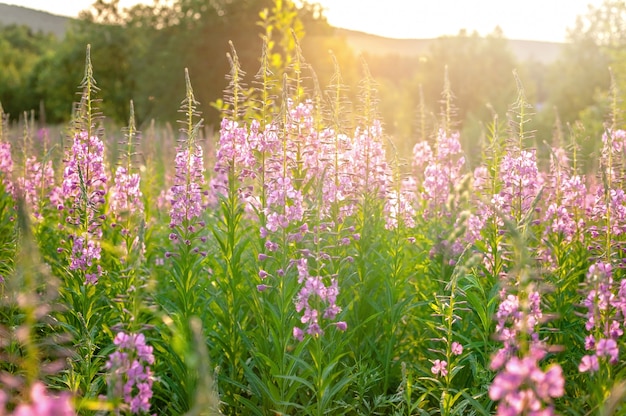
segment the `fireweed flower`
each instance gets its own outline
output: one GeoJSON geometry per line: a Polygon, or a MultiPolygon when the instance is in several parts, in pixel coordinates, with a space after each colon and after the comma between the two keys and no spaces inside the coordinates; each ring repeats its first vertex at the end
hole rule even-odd
{"type": "Polygon", "coordinates": [[[100,239],[102,235],[101,222],[104,217],[102,213],[107,189],[107,177],[104,162],[104,146],[101,140],[95,136],[87,137],[87,132],[80,132],[74,136],[72,147],[67,152],[64,159],[65,165],[61,190],[61,194],[64,201],[62,205],[67,212],[66,223],[74,228],[74,232],[69,236],[72,243],[70,254],[70,270],[82,270],[85,274],[86,283],[95,284],[102,273],[102,269],[97,263],[101,252],[100,239]]]}
{"type": "MultiPolygon", "coordinates": [[[[57,395],[50,395],[43,383],[37,381],[31,387],[30,396],[31,404],[22,403],[17,406],[12,414],[14,416],[74,416],[76,414],[71,401],[71,396],[68,392],[64,392],[57,395]]],[[[5,408],[5,404],[2,399],[3,392],[0,390],[0,414],[4,415],[5,408]]]]}
{"type": "Polygon", "coordinates": [[[421,174],[426,166],[433,160],[433,152],[428,142],[423,141],[415,144],[413,150],[412,166],[416,174],[421,174]]]}
{"type": "Polygon", "coordinates": [[[401,223],[408,228],[415,228],[415,218],[416,212],[412,203],[414,199],[414,188],[412,180],[402,181],[402,187],[400,192],[394,190],[387,192],[384,208],[383,208],[386,220],[385,228],[390,229],[396,229],[401,223]]]}
{"type": "Polygon", "coordinates": [[[232,169],[236,172],[237,179],[242,180],[248,177],[254,178],[256,174],[254,168],[256,164],[256,160],[252,150],[251,143],[258,143],[259,147],[263,146],[264,140],[259,136],[258,127],[258,122],[253,123],[250,134],[245,125],[241,125],[237,122],[224,118],[221,123],[220,135],[216,157],[215,171],[226,174],[232,169]],[[249,136],[253,136],[249,141],[249,136]]]}
{"type": "MultiPolygon", "coordinates": [[[[321,323],[324,320],[333,321],[342,310],[336,303],[337,298],[339,291],[337,280],[332,278],[328,287],[321,276],[310,276],[306,259],[299,259],[297,262],[298,276],[298,282],[303,285],[295,299],[296,312],[302,312],[301,323],[306,325],[304,330],[298,327],[293,328],[293,334],[295,338],[301,341],[305,333],[315,337],[324,333],[321,323]]],[[[335,324],[338,330],[345,331],[348,325],[342,321],[335,324]]]]}
{"type": "Polygon", "coordinates": [[[602,140],[604,147],[604,154],[610,150],[611,150],[615,153],[624,153],[626,148],[626,130],[617,129],[619,130],[604,132],[602,136],[602,140]]]}
{"type": "Polygon", "coordinates": [[[171,188],[170,228],[181,227],[187,228],[192,224],[193,220],[198,220],[204,209],[202,188],[205,183],[204,172],[203,152],[199,145],[189,149],[178,149],[175,159],[175,170],[174,183],[171,188]]]}
{"type": "MultiPolygon", "coordinates": [[[[220,128],[220,135],[217,147],[215,164],[214,168],[215,174],[211,179],[210,186],[209,205],[216,206],[220,197],[227,195],[229,187],[229,181],[234,180],[242,182],[247,178],[255,179],[257,172],[257,161],[254,154],[254,145],[259,149],[265,149],[266,137],[259,129],[258,121],[253,121],[249,131],[246,125],[241,125],[237,122],[223,117],[220,128]]],[[[241,190],[239,183],[236,187],[241,190]]]]}
{"type": "Polygon", "coordinates": [[[444,360],[440,360],[438,359],[433,361],[433,365],[431,369],[431,372],[435,375],[439,375],[443,377],[447,376],[448,373],[447,366],[448,363],[444,360]]]}
{"type": "Polygon", "coordinates": [[[503,347],[498,350],[492,358],[491,365],[491,370],[496,370],[500,368],[513,356],[517,353],[519,346],[518,340],[519,336],[523,334],[529,337],[531,342],[535,348],[541,348],[542,344],[538,337],[536,330],[536,326],[541,322],[543,315],[540,306],[540,294],[536,291],[531,291],[528,295],[527,301],[528,305],[528,311],[523,311],[520,307],[520,301],[517,295],[509,294],[503,289],[500,294],[501,300],[496,316],[496,338],[503,343],[503,347]]]}
{"type": "Polygon", "coordinates": [[[359,163],[351,152],[352,146],[352,138],[345,134],[340,134],[328,128],[320,136],[321,142],[319,159],[321,163],[318,167],[319,171],[309,173],[314,174],[321,180],[322,198],[320,210],[322,218],[326,218],[336,214],[338,221],[342,221],[346,218],[354,214],[357,204],[358,189],[354,172],[355,166],[359,163]],[[333,208],[338,208],[336,213],[332,214],[333,208]]]}
{"type": "Polygon", "coordinates": [[[143,196],[140,187],[140,178],[139,174],[132,174],[126,171],[126,167],[118,166],[115,173],[114,184],[110,191],[110,206],[111,212],[116,221],[120,222],[123,216],[131,216],[136,213],[142,213],[144,209],[142,198],[143,196]]]}
{"type": "Polygon", "coordinates": [[[571,174],[571,170],[565,150],[561,148],[555,148],[551,155],[550,171],[546,185],[550,192],[547,192],[547,201],[548,207],[544,215],[543,221],[548,225],[545,230],[545,236],[549,238],[551,234],[559,236],[568,242],[572,242],[575,237],[581,233],[586,223],[582,215],[586,207],[587,188],[580,176],[571,174]]]}
{"type": "Polygon", "coordinates": [[[596,355],[586,355],[582,357],[582,358],[578,368],[581,373],[587,372],[591,372],[591,373],[595,372],[599,370],[599,364],[598,359],[596,355]]]}
{"type": "Polygon", "coordinates": [[[0,179],[4,186],[7,192],[12,194],[14,192],[12,180],[11,181],[13,170],[13,161],[11,153],[11,148],[10,143],[0,142],[0,179]]]}
{"type": "Polygon", "coordinates": [[[48,161],[44,164],[38,161],[36,157],[32,156],[26,159],[25,164],[25,175],[17,179],[17,185],[23,195],[28,206],[32,207],[34,217],[38,219],[41,218],[40,208],[41,198],[47,198],[54,207],[57,208],[58,202],[58,195],[60,190],[54,186],[55,181],[54,176],[54,172],[52,166],[52,161],[48,161]]]}
{"type": "Polygon", "coordinates": [[[530,356],[522,358],[512,357],[501,372],[495,378],[489,389],[489,397],[495,401],[499,401],[496,415],[519,415],[532,414],[555,415],[552,399],[564,396],[564,380],[561,367],[553,364],[544,371],[538,365],[538,357],[532,353],[530,356]]]}
{"type": "MultiPolygon", "coordinates": [[[[598,187],[593,205],[590,214],[592,221],[605,224],[608,218],[610,225],[610,234],[617,236],[626,232],[626,193],[621,188],[613,189],[608,189],[608,196],[603,188],[598,187]]],[[[602,230],[606,232],[606,226],[602,226],[602,230]]]]}
{"type": "Polygon", "coordinates": [[[613,279],[613,269],[611,264],[599,262],[590,266],[586,278],[587,296],[581,305],[586,309],[585,318],[586,322],[585,329],[591,333],[585,339],[585,349],[594,353],[583,357],[579,366],[579,372],[596,372],[603,357],[610,364],[616,364],[619,360],[619,350],[617,342],[622,336],[624,332],[622,328],[626,310],[626,281],[622,280],[618,288],[613,279]]]}
{"type": "Polygon", "coordinates": [[[523,150],[515,154],[511,151],[505,155],[500,166],[500,178],[502,182],[502,188],[499,194],[500,198],[497,201],[496,207],[503,212],[510,215],[514,218],[520,218],[528,212],[531,208],[531,204],[538,194],[544,181],[538,170],[535,151],[529,151],[523,150]]]}
{"type": "Polygon", "coordinates": [[[265,211],[266,217],[266,228],[271,232],[275,232],[281,229],[287,229],[290,224],[302,222],[304,214],[304,198],[302,192],[295,188],[290,176],[285,171],[285,175],[277,175],[277,177],[269,179],[266,183],[267,187],[267,206],[265,211]]]}
{"type": "MultiPolygon", "coordinates": [[[[90,208],[87,210],[90,221],[104,203],[104,198],[107,188],[107,177],[104,162],[104,144],[97,136],[87,137],[86,132],[80,132],[74,136],[73,145],[66,154],[62,188],[62,192],[68,202],[67,206],[73,208],[85,205],[90,208]]],[[[80,221],[80,218],[72,218],[73,221],[80,221]]]]}
{"type": "Polygon", "coordinates": [[[390,168],[386,160],[386,155],[383,143],[383,135],[382,126],[379,120],[374,120],[371,126],[364,128],[357,128],[346,158],[353,161],[354,186],[358,192],[378,192],[381,196],[385,194],[390,183],[390,168]]]}
{"type": "Polygon", "coordinates": [[[561,367],[557,364],[551,365],[544,371],[539,365],[539,361],[545,357],[547,349],[543,341],[539,339],[537,329],[543,318],[540,306],[540,292],[529,289],[526,300],[503,289],[500,294],[501,300],[496,316],[496,337],[504,346],[493,355],[490,366],[491,370],[499,370],[489,389],[489,398],[498,402],[497,415],[554,414],[553,399],[564,395],[564,380],[561,367]],[[520,341],[522,337],[526,338],[528,347],[525,351],[520,350],[520,341]]]}
{"type": "Polygon", "coordinates": [[[150,411],[150,400],[152,396],[152,388],[154,380],[150,365],[154,364],[153,348],[145,344],[145,338],[143,334],[128,334],[121,332],[115,336],[114,344],[118,349],[110,355],[105,367],[109,373],[108,382],[111,393],[115,398],[123,398],[125,404],[129,406],[131,413],[135,414],[146,413],[150,411]]]}
{"type": "Polygon", "coordinates": [[[455,184],[461,176],[461,171],[465,164],[465,159],[461,155],[462,151],[460,143],[460,136],[458,132],[454,132],[448,137],[443,129],[439,129],[435,144],[434,154],[424,169],[424,179],[422,185],[423,189],[422,196],[423,200],[427,202],[429,208],[424,212],[425,216],[429,216],[434,215],[439,216],[448,214],[444,208],[445,205],[455,184]]]}
{"type": "Polygon", "coordinates": [[[85,233],[81,236],[73,235],[72,240],[69,270],[81,270],[85,272],[85,279],[87,284],[96,284],[102,273],[101,265],[97,264],[101,256],[101,247],[98,241],[92,238],[92,237],[89,233],[85,233]]]}

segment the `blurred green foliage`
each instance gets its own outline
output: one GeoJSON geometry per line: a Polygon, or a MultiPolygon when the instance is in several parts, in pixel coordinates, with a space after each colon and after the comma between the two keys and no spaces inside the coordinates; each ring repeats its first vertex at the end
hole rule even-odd
{"type": "MultiPolygon", "coordinates": [[[[172,123],[184,88],[183,69],[187,67],[207,124],[216,126],[221,115],[216,109],[227,85],[229,40],[234,44],[248,86],[259,69],[263,35],[269,38],[270,67],[278,69],[290,66],[296,37],[306,63],[314,70],[319,86],[323,89],[332,82],[335,58],[339,65],[344,83],[349,87],[348,96],[355,103],[358,83],[362,76],[358,57],[327,23],[320,6],[312,2],[294,2],[290,0],[216,0],[209,2],[198,0],[157,1],[123,10],[118,0],[97,0],[72,24],[64,39],[30,31],[27,27],[7,26],[0,29],[0,102],[14,121],[33,108],[42,122],[54,124],[69,121],[76,96],[76,80],[81,79],[85,46],[91,43],[92,59],[102,96],[101,108],[105,116],[119,124],[125,123],[132,98],[139,127],[153,120],[172,123]]],[[[479,144],[495,112],[505,118],[507,103],[514,102],[516,87],[512,71],[518,72],[536,114],[533,118],[537,147],[566,132],[578,120],[583,120],[593,131],[581,132],[581,140],[601,130],[612,68],[617,89],[625,86],[626,2],[619,0],[606,0],[602,6],[592,9],[574,23],[560,58],[551,64],[536,61],[518,62],[499,28],[484,37],[464,31],[435,40],[425,56],[368,55],[364,57],[378,86],[381,113],[387,133],[392,136],[401,153],[408,151],[414,142],[431,136],[439,114],[445,72],[455,96],[456,115],[464,142],[470,161],[481,152],[479,144]]],[[[584,142],[582,151],[591,155],[597,146],[594,142],[584,142]]],[[[308,66],[302,69],[310,89],[314,86],[308,66]]]]}

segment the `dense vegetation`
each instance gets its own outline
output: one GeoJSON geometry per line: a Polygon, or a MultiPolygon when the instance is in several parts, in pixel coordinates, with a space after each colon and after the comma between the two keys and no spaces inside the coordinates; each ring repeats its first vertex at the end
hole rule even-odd
{"type": "MultiPolygon", "coordinates": [[[[454,93],[452,77],[464,74],[440,67],[443,88],[430,102],[424,85],[416,114],[419,136],[408,155],[387,139],[374,71],[364,62],[348,70],[361,74],[351,90],[337,55],[332,74],[319,77],[305,58],[296,9],[278,1],[260,16],[265,22],[257,62],[246,76],[242,54],[233,41],[228,46],[224,93],[209,108],[201,106],[190,69],[181,68],[178,94],[161,97],[180,127],[176,132],[163,121],[138,127],[135,101],[128,100],[125,128],[113,130],[103,122],[111,109],[101,97],[126,93],[120,85],[136,75],[132,71],[109,87],[101,80],[92,45],[82,52],[79,97],[59,135],[26,119],[17,130],[0,109],[0,414],[25,415],[121,414],[388,415],[551,415],[624,414],[626,298],[625,258],[626,212],[626,132],[621,114],[619,71],[603,93],[594,92],[569,129],[558,128],[548,134],[533,130],[543,113],[535,114],[520,72],[512,72],[512,101],[483,115],[473,94],[454,93]],[[470,117],[483,117],[484,132],[469,153],[462,148],[470,117]],[[214,134],[206,127],[204,109],[220,114],[214,134]]],[[[483,45],[499,45],[498,35],[487,39],[462,35],[441,42],[483,45]]],[[[182,1],[159,25],[164,30],[190,11],[182,1]]],[[[618,66],[619,57],[595,42],[592,49],[618,66]]],[[[98,27],[126,36],[120,25],[98,27]]],[[[116,16],[111,10],[91,16],[95,20],[116,16]]],[[[486,58],[496,47],[477,47],[486,58]]],[[[133,61],[121,54],[119,63],[133,61]]]]}

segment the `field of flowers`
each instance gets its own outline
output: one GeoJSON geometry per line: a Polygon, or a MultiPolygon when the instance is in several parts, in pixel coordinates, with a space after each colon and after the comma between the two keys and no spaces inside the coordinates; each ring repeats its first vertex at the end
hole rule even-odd
{"type": "Polygon", "coordinates": [[[304,63],[297,58],[282,78],[270,73],[266,54],[250,89],[245,84],[234,50],[220,129],[215,138],[204,130],[188,74],[179,132],[152,127],[137,132],[132,111],[122,135],[103,131],[89,52],[73,123],[57,139],[27,123],[19,133],[1,122],[0,146],[0,415],[146,414],[337,415],[549,415],[626,414],[625,360],[626,291],[624,241],[626,229],[626,134],[616,116],[610,114],[602,140],[601,153],[582,163],[576,145],[582,133],[574,130],[568,138],[533,140],[526,127],[530,112],[522,88],[506,123],[494,117],[482,149],[483,158],[476,167],[467,164],[452,119],[452,93],[445,87],[439,127],[430,139],[415,144],[413,155],[397,155],[377,118],[374,83],[366,71],[353,112],[346,101],[338,72],[334,84],[320,92],[304,63]],[[543,159],[528,143],[546,142],[543,159]]]}

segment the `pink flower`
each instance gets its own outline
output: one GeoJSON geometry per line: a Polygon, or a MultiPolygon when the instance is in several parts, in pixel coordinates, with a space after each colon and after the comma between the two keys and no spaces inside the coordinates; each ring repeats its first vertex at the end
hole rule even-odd
{"type": "Polygon", "coordinates": [[[578,368],[580,373],[589,372],[593,373],[599,370],[599,364],[598,359],[596,355],[584,355],[578,368]]]}
{"type": "Polygon", "coordinates": [[[123,397],[124,401],[129,405],[132,413],[148,412],[150,408],[150,400],[152,396],[152,387],[154,379],[150,367],[154,362],[153,347],[146,345],[144,334],[128,334],[121,332],[116,335],[113,343],[117,346],[117,350],[110,354],[105,366],[109,373],[109,383],[114,396],[123,397]]]}
{"type": "Polygon", "coordinates": [[[596,353],[597,357],[606,356],[610,357],[610,363],[613,364],[617,363],[619,360],[619,349],[617,344],[614,339],[600,339],[597,343],[596,349],[596,353]]]}
{"type": "Polygon", "coordinates": [[[495,401],[499,401],[497,415],[503,415],[542,414],[546,412],[551,415],[552,404],[551,399],[564,395],[564,381],[561,366],[554,365],[544,372],[537,364],[538,354],[531,355],[523,358],[513,357],[507,362],[505,367],[495,378],[489,389],[489,397],[495,401]]]}
{"type": "Polygon", "coordinates": [[[25,199],[35,218],[41,219],[40,205],[42,202],[40,196],[46,197],[52,201],[61,190],[53,186],[55,182],[54,177],[54,172],[52,168],[52,161],[48,160],[45,164],[38,162],[36,157],[32,156],[26,159],[24,176],[17,178],[17,185],[23,194],[25,199]]]}
{"type": "MultiPolygon", "coordinates": [[[[71,397],[69,393],[64,392],[55,397],[49,395],[43,383],[39,382],[35,382],[31,388],[31,396],[32,404],[19,404],[16,408],[12,416],[71,416],[76,415],[71,402],[71,397]]],[[[0,414],[1,413],[2,408],[0,408],[0,414]]]]}
{"type": "MultiPolygon", "coordinates": [[[[338,284],[336,279],[331,279],[330,284],[326,285],[325,280],[320,276],[310,276],[306,258],[301,258],[296,263],[298,271],[298,282],[303,285],[299,292],[295,298],[295,307],[297,312],[302,312],[301,323],[307,324],[306,333],[313,335],[322,335],[323,331],[320,326],[320,319],[334,320],[341,311],[341,309],[336,303],[339,292],[338,284]]],[[[340,326],[336,327],[341,330],[340,326]]]]}
{"type": "Polygon", "coordinates": [[[11,147],[10,143],[0,142],[0,182],[4,185],[7,192],[9,193],[13,193],[14,189],[12,181],[13,165],[13,161],[11,153],[11,147]]]}
{"type": "Polygon", "coordinates": [[[457,355],[461,355],[463,352],[463,347],[460,343],[456,342],[453,342],[451,346],[451,350],[452,354],[457,355]]]}
{"type": "Polygon", "coordinates": [[[188,226],[191,221],[200,217],[203,211],[203,193],[202,188],[205,184],[204,171],[203,153],[201,148],[197,146],[195,148],[187,149],[178,149],[175,160],[175,174],[174,183],[171,189],[170,227],[173,228],[179,226],[188,226]]]}
{"type": "Polygon", "coordinates": [[[343,321],[338,321],[340,322],[336,322],[336,324],[335,324],[338,330],[343,332],[347,330],[347,323],[343,321]]]}
{"type": "Polygon", "coordinates": [[[293,330],[293,336],[299,341],[303,341],[304,337],[304,332],[301,328],[297,327],[294,327],[293,330]]]}
{"type": "Polygon", "coordinates": [[[111,190],[110,195],[110,208],[114,216],[118,218],[123,214],[132,214],[136,212],[142,213],[144,209],[142,198],[142,193],[140,189],[140,176],[137,174],[130,174],[123,166],[118,166],[115,174],[114,185],[111,190]]]}
{"type": "Polygon", "coordinates": [[[445,360],[441,360],[437,359],[437,360],[433,361],[433,367],[431,368],[431,372],[435,375],[440,375],[444,377],[448,374],[447,365],[448,364],[445,360]]]}

